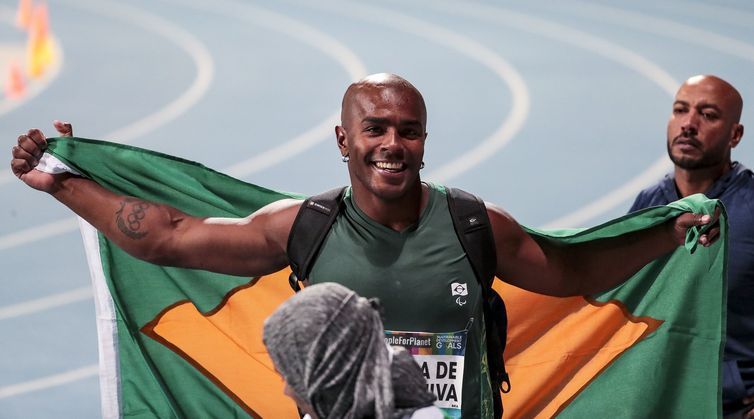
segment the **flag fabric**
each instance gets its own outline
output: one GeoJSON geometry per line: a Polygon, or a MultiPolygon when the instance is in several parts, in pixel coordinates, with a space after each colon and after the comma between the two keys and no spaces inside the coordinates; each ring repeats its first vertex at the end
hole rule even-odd
{"type": "Polygon", "coordinates": [[[718,417],[721,413],[721,361],[724,344],[726,296],[727,225],[722,204],[698,194],[665,206],[646,209],[590,229],[550,232],[543,235],[569,243],[585,242],[618,235],[659,224],[686,211],[709,214],[720,208],[721,239],[709,248],[698,246],[699,229],[690,229],[684,247],[649,264],[622,285],[601,294],[584,297],[556,298],[531,293],[500,282],[495,286],[506,302],[508,313],[508,343],[504,354],[514,390],[502,396],[504,405],[511,417],[545,417],[582,418],[596,415],[617,418],[647,418],[718,417]]]}
{"type": "MultiPolygon", "coordinates": [[[[690,230],[686,246],[651,263],[623,284],[602,294],[585,297],[555,298],[530,293],[497,281],[495,287],[507,303],[509,322],[506,364],[511,376],[512,392],[503,395],[505,417],[583,417],[596,414],[619,418],[646,417],[714,417],[720,415],[720,370],[725,320],[726,221],[723,208],[720,220],[722,238],[708,248],[696,246],[699,230],[690,230]]],[[[100,377],[104,417],[254,417],[273,418],[298,417],[294,403],[283,395],[283,381],[276,373],[261,341],[263,319],[281,302],[292,294],[287,281],[289,269],[260,278],[243,278],[200,271],[156,266],[129,256],[85,222],[80,221],[95,292],[100,353],[100,377]]],[[[276,200],[302,196],[271,190],[237,180],[190,161],[126,145],[78,138],[50,138],[48,151],[69,168],[115,192],[170,205],[194,216],[243,217],[276,200]]],[[[559,243],[588,242],[649,228],[687,211],[712,214],[721,204],[698,195],[664,207],[650,208],[590,229],[529,232],[559,243]]]]}

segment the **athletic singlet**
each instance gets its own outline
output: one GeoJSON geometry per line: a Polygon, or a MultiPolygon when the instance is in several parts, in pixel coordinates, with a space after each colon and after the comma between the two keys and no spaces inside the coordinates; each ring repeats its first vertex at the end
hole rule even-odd
{"type": "Polygon", "coordinates": [[[404,346],[415,356],[428,380],[429,390],[439,397],[437,403],[448,417],[491,418],[493,412],[485,349],[480,286],[453,227],[444,187],[429,183],[429,197],[427,205],[416,224],[399,233],[372,220],[357,207],[351,198],[351,188],[344,195],[345,208],[337,217],[323,245],[309,276],[310,283],[338,282],[366,297],[378,297],[384,310],[386,341],[390,344],[404,346]]]}

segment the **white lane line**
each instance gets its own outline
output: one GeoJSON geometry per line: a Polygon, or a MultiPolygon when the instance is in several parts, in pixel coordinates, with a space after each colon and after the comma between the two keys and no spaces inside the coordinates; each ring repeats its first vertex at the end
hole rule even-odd
{"type": "MultiPolygon", "coordinates": [[[[367,75],[366,66],[352,50],[335,38],[305,23],[272,11],[244,3],[228,1],[198,2],[187,3],[179,0],[162,0],[179,5],[186,6],[248,22],[254,25],[284,34],[319,51],[332,59],[345,69],[350,81],[356,81],[367,75]]],[[[238,162],[223,170],[226,174],[241,178],[274,166],[301,153],[330,138],[334,138],[334,126],[338,124],[340,119],[340,111],[336,109],[320,123],[295,137],[273,148],[263,151],[248,159],[238,162]]]]}
{"type": "Polygon", "coordinates": [[[55,294],[21,303],[0,307],[0,320],[26,315],[77,302],[89,300],[93,297],[91,288],[87,286],[68,291],[55,294]]]}
{"type": "Polygon", "coordinates": [[[594,219],[624,202],[629,198],[635,197],[638,193],[646,187],[659,179],[674,167],[667,156],[663,155],[648,168],[632,179],[596,200],[582,207],[575,211],[553,220],[540,227],[546,229],[562,228],[572,226],[582,226],[586,221],[594,219]]]}
{"type": "MultiPolygon", "coordinates": [[[[72,5],[84,10],[128,23],[159,35],[171,41],[189,55],[193,62],[196,69],[196,75],[191,84],[183,93],[172,101],[155,112],[127,125],[105,134],[101,138],[108,139],[112,138],[122,143],[129,142],[154,130],[177,118],[197,103],[208,91],[214,76],[214,66],[211,54],[201,41],[194,37],[190,32],[163,18],[121,3],[102,1],[87,3],[80,2],[72,5]]],[[[0,186],[15,179],[7,166],[0,174],[0,186]]]]}
{"type": "MultiPolygon", "coordinates": [[[[238,6],[228,2],[216,2],[210,5],[196,2],[190,6],[221,13],[225,16],[241,19],[287,35],[311,46],[331,57],[343,67],[351,80],[356,81],[366,75],[366,67],[352,50],[336,39],[306,24],[267,10],[247,5],[238,6]]],[[[297,148],[310,147],[328,137],[333,135],[333,128],[339,120],[339,111],[314,127],[277,147],[263,152],[255,157],[235,164],[221,171],[234,176],[241,177],[270,166],[276,162],[280,162],[294,154],[303,151],[297,148]]],[[[79,225],[76,217],[53,222],[0,236],[0,251],[45,239],[58,235],[75,231],[79,225]]],[[[16,304],[18,310],[32,302],[16,304]]],[[[24,313],[29,314],[45,308],[24,313]]],[[[183,1],[175,4],[186,5],[183,1]]]]}
{"type": "MultiPolygon", "coordinates": [[[[617,8],[575,1],[569,9],[585,17],[627,27],[635,30],[659,35],[687,43],[698,45],[752,62],[754,62],[754,45],[743,41],[693,26],[680,23],[675,21],[617,8]]],[[[734,10],[728,10],[734,16],[739,12],[734,10]]],[[[678,86],[673,89],[674,94],[678,86]]]]}
{"type": "Polygon", "coordinates": [[[300,153],[329,138],[334,138],[334,127],[340,123],[340,112],[336,111],[319,124],[310,130],[299,135],[291,140],[276,147],[259,153],[253,157],[235,164],[223,170],[227,174],[234,177],[241,178],[256,173],[280,163],[292,157],[292,155],[300,153]]]}
{"type": "Polygon", "coordinates": [[[94,11],[106,16],[139,26],[146,30],[154,32],[173,42],[186,52],[191,58],[196,69],[196,75],[190,86],[178,97],[159,110],[137,121],[106,134],[101,138],[113,138],[122,143],[127,142],[144,135],[177,118],[197,103],[207,93],[214,77],[214,65],[212,55],[204,44],[185,29],[164,18],[118,2],[105,2],[101,0],[96,2],[80,2],[80,7],[88,11],[94,11]]]}
{"type": "MultiPolygon", "coordinates": [[[[679,83],[666,71],[655,63],[635,52],[622,46],[599,37],[577,29],[541,18],[497,7],[489,6],[474,2],[465,2],[461,4],[455,2],[435,1],[426,5],[454,14],[462,14],[477,19],[513,27],[526,32],[532,33],[574,46],[594,53],[632,69],[657,85],[664,91],[672,96],[679,83]]],[[[649,167],[607,195],[600,198],[587,205],[546,224],[546,228],[573,226],[579,225],[606,212],[620,204],[672,168],[673,167],[664,155],[649,167]]]]}
{"type": "Polygon", "coordinates": [[[347,2],[322,1],[314,3],[307,3],[305,6],[328,10],[335,13],[351,15],[361,20],[368,21],[414,35],[445,46],[478,62],[489,69],[507,85],[511,92],[512,107],[510,112],[495,131],[470,150],[449,162],[426,174],[426,178],[441,182],[445,182],[473,168],[481,162],[490,158],[499,150],[509,143],[523,126],[528,116],[530,105],[528,90],[523,78],[515,68],[497,53],[472,39],[432,23],[383,8],[347,2]]]}
{"type": "Polygon", "coordinates": [[[88,378],[97,376],[99,371],[97,363],[58,374],[42,377],[38,379],[23,382],[0,387],[0,399],[7,398],[27,393],[41,390],[66,384],[88,378]]]}
{"type": "Polygon", "coordinates": [[[719,4],[712,6],[700,3],[694,3],[686,1],[680,2],[672,2],[664,1],[660,4],[664,7],[682,7],[685,12],[690,12],[702,18],[706,19],[713,18],[726,25],[733,24],[746,28],[751,29],[754,21],[754,13],[730,7],[726,7],[719,4]]]}
{"type": "Polygon", "coordinates": [[[30,243],[73,231],[78,227],[77,218],[68,218],[29,228],[19,231],[0,236],[0,251],[30,243]]]}
{"type": "Polygon", "coordinates": [[[628,67],[637,72],[656,84],[665,91],[674,93],[678,83],[670,74],[658,65],[639,54],[618,44],[575,28],[524,13],[471,1],[462,3],[438,0],[431,2],[426,2],[427,6],[453,14],[462,14],[477,19],[505,25],[589,51],[628,67]]]}

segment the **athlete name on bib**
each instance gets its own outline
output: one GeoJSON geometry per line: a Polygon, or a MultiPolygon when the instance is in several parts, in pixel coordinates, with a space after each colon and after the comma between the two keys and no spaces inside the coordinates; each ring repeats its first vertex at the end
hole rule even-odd
{"type": "Polygon", "coordinates": [[[462,388],[464,368],[464,358],[467,336],[467,330],[457,332],[441,333],[390,331],[385,331],[385,341],[390,345],[403,346],[411,353],[421,369],[426,379],[429,391],[437,396],[436,405],[444,411],[445,417],[457,418],[461,417],[462,388]]]}

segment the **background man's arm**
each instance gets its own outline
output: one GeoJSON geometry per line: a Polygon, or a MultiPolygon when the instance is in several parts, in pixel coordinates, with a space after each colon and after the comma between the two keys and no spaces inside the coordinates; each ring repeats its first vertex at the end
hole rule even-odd
{"type": "MultiPolygon", "coordinates": [[[[566,246],[560,246],[549,240],[533,237],[526,233],[512,217],[500,208],[487,204],[497,249],[497,276],[507,282],[524,289],[543,294],[557,296],[587,295],[604,291],[622,283],[652,260],[670,252],[684,243],[686,230],[694,225],[703,225],[712,221],[711,217],[688,213],[664,224],[619,237],[566,246]]],[[[710,245],[720,230],[712,229],[709,234],[700,238],[701,245],[710,245]]]]}
{"type": "Polygon", "coordinates": [[[11,163],[14,174],[32,188],[49,193],[87,221],[125,251],[138,258],[158,264],[201,269],[236,275],[257,276],[277,271],[287,265],[286,248],[288,235],[301,202],[289,199],[273,203],[242,219],[197,218],[185,214],[174,208],[112,193],[91,180],[68,174],[51,175],[34,170],[47,144],[43,134],[38,130],[30,130],[27,134],[19,137],[18,146],[13,148],[13,159],[11,163]]]}

